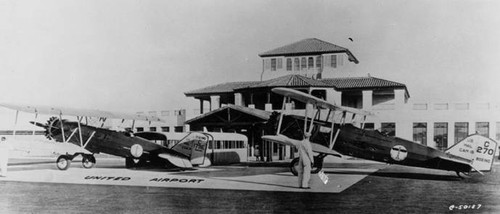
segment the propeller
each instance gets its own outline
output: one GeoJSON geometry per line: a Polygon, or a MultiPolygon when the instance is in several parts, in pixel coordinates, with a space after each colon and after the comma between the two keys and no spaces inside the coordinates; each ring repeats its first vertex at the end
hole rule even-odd
{"type": "Polygon", "coordinates": [[[62,134],[61,133],[61,122],[59,118],[55,117],[51,117],[47,122],[48,123],[44,124],[38,122],[30,121],[30,123],[34,125],[45,129],[45,136],[50,140],[54,139],[54,136],[62,134]]]}

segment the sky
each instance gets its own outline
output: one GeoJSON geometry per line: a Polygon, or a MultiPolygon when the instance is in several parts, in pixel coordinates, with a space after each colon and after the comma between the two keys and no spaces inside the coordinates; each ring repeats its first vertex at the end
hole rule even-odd
{"type": "Polygon", "coordinates": [[[496,96],[500,88],[500,13],[500,2],[495,0],[413,1],[406,0],[336,1],[255,0],[251,1],[229,0],[156,1],[146,0],[0,0],[0,48],[1,102],[72,107],[134,112],[139,111],[199,108],[199,103],[192,97],[185,97],[184,92],[226,82],[259,80],[262,67],[260,53],[307,38],[316,38],[350,49],[360,62],[355,69],[373,76],[406,84],[413,102],[500,102],[500,96],[496,96]]]}

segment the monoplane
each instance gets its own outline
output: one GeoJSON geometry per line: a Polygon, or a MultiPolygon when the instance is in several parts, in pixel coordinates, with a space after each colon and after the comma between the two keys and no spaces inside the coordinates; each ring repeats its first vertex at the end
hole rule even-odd
{"type": "MultiPolygon", "coordinates": [[[[497,146],[495,140],[476,134],[470,135],[445,151],[440,150],[397,137],[390,136],[377,130],[368,130],[364,128],[366,117],[372,115],[368,111],[335,105],[306,93],[288,88],[274,88],[273,92],[284,96],[282,113],[277,114],[268,121],[268,125],[275,128],[277,135],[266,135],[261,138],[286,145],[296,146],[297,140],[301,140],[306,132],[312,135],[310,139],[313,151],[317,153],[312,172],[316,173],[320,171],[323,165],[323,160],[328,154],[339,157],[348,156],[392,164],[452,171],[456,172],[459,177],[463,175],[469,176],[471,172],[481,173],[491,171],[497,146]],[[307,104],[304,115],[287,114],[285,104],[290,98],[307,104]],[[352,123],[346,122],[346,118],[351,118],[351,122],[355,122],[359,115],[363,118],[358,122],[359,128],[352,123]],[[321,117],[321,112],[328,111],[326,117],[321,117]],[[335,117],[339,120],[336,124],[335,117]]],[[[290,168],[293,174],[297,174],[296,167],[299,158],[295,158],[291,163],[290,168]]]]}
{"type": "Polygon", "coordinates": [[[142,132],[134,133],[131,131],[117,131],[103,128],[106,119],[121,119],[122,123],[126,120],[132,120],[132,125],[131,130],[133,130],[135,121],[151,121],[163,122],[160,118],[153,116],[140,115],[108,112],[109,111],[75,109],[38,106],[30,106],[7,104],[0,104],[0,106],[16,110],[16,123],[17,123],[19,111],[31,113],[35,114],[35,121],[31,121],[32,124],[45,129],[45,133],[48,138],[57,142],[66,143],[70,143],[78,146],[79,150],[72,153],[61,154],[57,159],[56,166],[61,170],[65,170],[69,168],[72,160],[78,156],[82,156],[82,164],[84,168],[91,168],[95,165],[96,161],[94,154],[104,153],[125,158],[125,163],[127,168],[142,166],[148,163],[156,163],[173,166],[181,168],[191,168],[197,165],[206,166],[211,162],[205,158],[207,146],[211,136],[205,133],[197,132],[188,133],[183,139],[172,145],[168,145],[167,138],[164,134],[157,132],[142,132]],[[36,121],[39,114],[54,115],[45,124],[36,121]],[[90,118],[98,118],[101,124],[100,127],[87,124],[90,118]],[[63,116],[76,116],[76,121],[63,120],[63,116]],[[85,118],[85,122],[81,121],[85,118]]]}

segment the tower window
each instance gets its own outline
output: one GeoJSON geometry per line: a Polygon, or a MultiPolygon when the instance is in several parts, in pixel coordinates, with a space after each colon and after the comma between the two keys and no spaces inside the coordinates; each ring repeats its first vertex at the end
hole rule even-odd
{"type": "Polygon", "coordinates": [[[291,71],[292,69],[292,59],[291,58],[287,58],[286,61],[286,69],[287,71],[291,71]]]}

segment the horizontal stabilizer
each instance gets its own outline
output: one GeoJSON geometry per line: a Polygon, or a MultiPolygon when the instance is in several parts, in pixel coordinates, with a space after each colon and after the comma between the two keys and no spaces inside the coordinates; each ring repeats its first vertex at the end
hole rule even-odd
{"type": "Polygon", "coordinates": [[[158,155],[159,157],[167,160],[174,165],[181,168],[191,168],[193,167],[189,159],[185,157],[181,157],[177,155],[166,153],[162,153],[158,155]]]}

